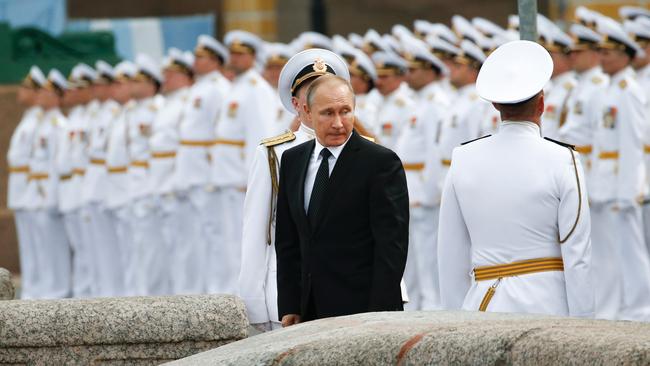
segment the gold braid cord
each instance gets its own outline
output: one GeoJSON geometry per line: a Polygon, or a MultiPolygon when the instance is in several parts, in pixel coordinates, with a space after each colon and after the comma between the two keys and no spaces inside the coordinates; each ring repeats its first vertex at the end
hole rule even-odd
{"type": "Polygon", "coordinates": [[[558,231],[558,240],[560,244],[564,243],[568,240],[575,230],[580,218],[580,214],[582,206],[582,196],[581,187],[577,165],[575,155],[571,148],[567,148],[571,155],[574,168],[577,185],[578,193],[578,210],[575,222],[574,222],[573,226],[565,238],[561,239],[558,231]]]}
{"type": "Polygon", "coordinates": [[[278,166],[278,159],[273,146],[267,146],[267,154],[268,160],[271,179],[272,191],[270,206],[270,210],[268,222],[267,245],[271,245],[272,241],[272,234],[273,222],[275,214],[276,208],[277,197],[279,189],[278,166]]]}

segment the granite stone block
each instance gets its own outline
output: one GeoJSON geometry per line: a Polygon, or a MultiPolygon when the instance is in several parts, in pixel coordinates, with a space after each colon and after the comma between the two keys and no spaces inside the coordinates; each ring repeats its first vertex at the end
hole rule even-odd
{"type": "Polygon", "coordinates": [[[213,365],[469,365],[553,365],[564,364],[587,365],[650,365],[650,324],[645,323],[604,321],[533,315],[468,312],[433,312],[381,312],[318,320],[263,334],[233,343],[171,363],[178,366],[213,365]]]}
{"type": "Polygon", "coordinates": [[[15,296],[15,289],[12,282],[11,277],[11,273],[6,269],[0,267],[0,300],[13,300],[15,296]]]}

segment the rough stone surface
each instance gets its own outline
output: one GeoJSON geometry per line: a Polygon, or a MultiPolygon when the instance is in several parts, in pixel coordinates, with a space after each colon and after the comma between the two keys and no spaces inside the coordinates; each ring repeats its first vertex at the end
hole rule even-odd
{"type": "Polygon", "coordinates": [[[12,282],[11,277],[11,273],[7,270],[3,268],[0,268],[0,300],[13,300],[15,296],[15,289],[12,282]]]}
{"type": "Polygon", "coordinates": [[[387,313],[383,312],[318,320],[259,335],[171,363],[178,366],[201,365],[434,365],[442,364],[473,365],[650,365],[650,324],[525,315],[469,312],[413,312],[387,313]]]}
{"type": "Polygon", "coordinates": [[[248,322],[243,302],[238,297],[223,295],[202,295],[198,296],[144,297],[54,300],[20,300],[0,302],[0,364],[11,363],[24,363],[36,365],[64,364],[68,365],[107,364],[139,364],[143,365],[156,364],[181,358],[247,337],[248,322]]]}

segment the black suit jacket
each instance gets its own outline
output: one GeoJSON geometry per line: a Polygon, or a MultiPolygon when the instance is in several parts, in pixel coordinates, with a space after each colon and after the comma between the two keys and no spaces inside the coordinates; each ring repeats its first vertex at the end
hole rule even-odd
{"type": "Polygon", "coordinates": [[[386,311],[403,310],[400,285],[407,257],[408,243],[409,203],[406,179],[401,161],[393,151],[369,141],[354,132],[338,157],[313,229],[309,223],[304,207],[304,184],[309,161],[315,145],[313,139],[284,152],[282,157],[277,208],[276,243],[279,317],[289,314],[300,314],[304,321],[313,319],[372,311],[386,311]]]}

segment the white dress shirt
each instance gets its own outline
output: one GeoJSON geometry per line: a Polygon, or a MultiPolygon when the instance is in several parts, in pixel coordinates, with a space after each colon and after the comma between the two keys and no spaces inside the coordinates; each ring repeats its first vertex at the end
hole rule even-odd
{"type": "MultiPolygon", "coordinates": [[[[322,158],[320,154],[325,147],[315,138],[315,146],[312,153],[305,178],[304,196],[305,212],[307,212],[317,172],[319,168],[322,158]]],[[[345,142],[338,146],[331,146],[326,148],[330,150],[331,154],[328,161],[329,169],[329,176],[330,176],[341,152],[349,140],[352,134],[350,134],[345,142]]]]}

